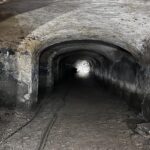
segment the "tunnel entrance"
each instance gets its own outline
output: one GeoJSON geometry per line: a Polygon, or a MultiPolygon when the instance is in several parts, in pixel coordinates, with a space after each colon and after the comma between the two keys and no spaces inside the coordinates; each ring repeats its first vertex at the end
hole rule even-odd
{"type": "Polygon", "coordinates": [[[83,77],[84,78],[89,76],[91,69],[89,62],[86,60],[79,60],[75,63],[75,67],[77,71],[77,76],[79,77],[83,77]]]}
{"type": "MultiPolygon", "coordinates": [[[[138,117],[141,111],[141,102],[133,91],[136,74],[139,66],[135,59],[128,53],[120,49],[110,47],[96,47],[100,52],[89,49],[82,43],[74,43],[67,45],[66,42],[63,46],[58,45],[58,50],[54,48],[55,52],[48,48],[40,57],[39,79],[39,94],[43,95],[47,94],[46,98],[49,103],[53,102],[50,95],[52,95],[56,103],[52,109],[57,110],[55,114],[57,117],[50,131],[50,135],[46,138],[48,142],[44,145],[48,149],[54,149],[56,148],[64,150],[71,148],[76,149],[115,149],[117,150],[126,148],[135,150],[139,148],[137,144],[130,141],[135,141],[138,136],[134,137],[130,136],[136,131],[137,124],[144,122],[143,118],[138,117]],[[55,108],[58,105],[60,105],[59,109],[55,108]],[[78,45],[79,49],[75,46],[78,45]],[[103,48],[103,54],[101,51],[103,48]],[[109,51],[109,55],[107,55],[109,51]]],[[[145,140],[141,140],[141,145],[144,146],[143,141],[145,140]]]]}
{"type": "Polygon", "coordinates": [[[84,40],[80,41],[70,41],[58,44],[52,46],[47,48],[41,53],[39,61],[39,103],[41,100],[40,96],[44,95],[47,90],[49,93],[54,89],[57,84],[62,82],[63,80],[67,80],[73,77],[81,77],[90,75],[102,85],[106,87],[110,90],[122,97],[131,107],[135,109],[139,112],[141,112],[141,106],[142,102],[141,95],[137,92],[139,91],[138,86],[138,81],[140,66],[135,58],[129,53],[125,50],[121,48],[111,44],[103,42],[90,40],[84,40]]]}
{"type": "Polygon", "coordinates": [[[22,137],[20,141],[20,135],[27,135],[33,140],[28,140],[28,137],[23,137],[25,142],[22,145],[29,148],[26,149],[59,149],[63,150],[70,149],[81,149],[85,150],[102,149],[116,149],[114,150],[127,149],[132,150],[149,149],[149,139],[145,141],[145,136],[147,136],[147,125],[144,113],[148,116],[149,109],[145,109],[145,113],[142,109],[143,102],[141,98],[142,96],[140,92],[142,77],[140,73],[143,73],[143,69],[137,61],[131,54],[117,46],[99,41],[87,40],[81,41],[71,41],[65,42],[51,46],[42,51],[39,58],[37,53],[35,59],[31,61],[35,64],[27,67],[31,78],[32,84],[28,86],[29,94],[23,95],[25,99],[29,98],[27,102],[37,102],[37,86],[38,88],[38,106],[35,113],[33,115],[23,114],[21,118],[16,117],[20,122],[12,122],[14,125],[10,124],[10,130],[15,124],[17,129],[5,138],[4,143],[6,139],[14,144],[17,139],[16,147],[20,149],[20,144],[22,141],[22,137]],[[17,128],[19,124],[23,124],[21,127],[17,128]],[[27,115],[27,119],[23,117],[27,115]],[[144,131],[140,129],[144,127],[144,131]],[[12,135],[15,137],[11,139],[12,135]]]}

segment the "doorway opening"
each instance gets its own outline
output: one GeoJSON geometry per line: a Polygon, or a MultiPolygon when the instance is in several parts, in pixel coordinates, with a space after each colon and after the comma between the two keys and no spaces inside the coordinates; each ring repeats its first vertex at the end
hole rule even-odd
{"type": "Polygon", "coordinates": [[[53,149],[58,146],[61,149],[67,149],[73,146],[74,149],[93,149],[96,147],[97,149],[104,148],[124,149],[125,147],[137,149],[136,144],[131,143],[130,133],[135,132],[137,124],[143,122],[143,119],[137,117],[141,110],[141,101],[134,92],[134,84],[136,84],[136,77],[139,67],[139,66],[135,59],[128,53],[116,47],[112,47],[103,43],[96,44],[91,42],[89,47],[87,42],[83,41],[77,42],[65,43],[46,49],[40,57],[39,82],[39,94],[47,94],[46,98],[49,102],[53,101],[49,95],[53,95],[53,99],[56,101],[56,105],[63,103],[63,107],[57,113],[58,117],[51,132],[51,139],[47,139],[49,140],[57,138],[51,145],[47,145],[47,147],[53,149]],[[65,143],[63,148],[61,143],[65,143]],[[61,130],[61,135],[59,134],[59,130],[61,130]],[[116,142],[116,137],[119,142],[116,142]],[[119,140],[122,139],[125,143],[119,140]],[[129,108],[127,104],[129,104],[129,108]],[[90,146],[94,145],[94,147],[90,146]]]}
{"type": "MultiPolygon", "coordinates": [[[[104,86],[116,93],[122,96],[130,106],[140,112],[141,110],[141,106],[142,100],[141,102],[140,96],[137,96],[137,81],[138,73],[140,69],[140,65],[139,65],[134,57],[126,51],[116,46],[111,44],[98,41],[88,40],[83,40],[81,41],[70,41],[54,45],[46,49],[41,53],[39,61],[39,96],[44,95],[46,91],[53,91],[58,83],[64,82],[69,79],[92,77],[99,83],[104,86]]],[[[40,102],[40,97],[39,100],[40,102]]]]}

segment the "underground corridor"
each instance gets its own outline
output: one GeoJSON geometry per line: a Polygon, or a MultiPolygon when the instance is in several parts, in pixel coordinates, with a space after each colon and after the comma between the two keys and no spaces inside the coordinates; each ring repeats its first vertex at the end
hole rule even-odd
{"type": "Polygon", "coordinates": [[[112,44],[100,41],[88,40],[79,40],[77,41],[69,41],[55,44],[43,50],[39,55],[39,59],[34,59],[38,75],[36,79],[34,85],[38,85],[38,93],[36,105],[33,105],[32,111],[28,111],[20,109],[12,108],[8,109],[4,114],[7,119],[3,121],[0,125],[3,130],[0,136],[1,140],[0,144],[2,150],[14,148],[16,150],[24,149],[25,150],[60,150],[71,150],[69,149],[78,150],[140,150],[149,150],[150,146],[149,139],[149,105],[144,103],[143,102],[143,96],[140,92],[139,81],[142,77],[141,65],[137,58],[126,50],[112,44]]]}
{"type": "Polygon", "coordinates": [[[137,138],[139,138],[140,128],[138,125],[146,122],[141,113],[142,109],[141,100],[130,88],[132,87],[125,84],[134,84],[137,73],[140,66],[137,61],[130,53],[118,47],[107,43],[95,41],[73,41],[59,44],[51,48],[47,48],[40,56],[39,81],[39,95],[48,95],[53,93],[57,100],[59,93],[62,103],[55,111],[56,117],[49,131],[44,148],[49,149],[101,149],[99,150],[112,149],[116,150],[123,149],[135,150],[140,149],[149,148],[149,142],[144,140],[144,138],[138,143],[136,143],[137,138]],[[54,56],[49,49],[57,50],[58,47],[60,54],[59,52],[54,56]],[[53,55],[53,59],[49,56],[53,55]],[[45,89],[45,94],[44,94],[43,89],[45,89]],[[51,86],[47,85],[48,82],[51,86]]]}
{"type": "Polygon", "coordinates": [[[150,8],[150,1],[146,0],[25,0],[0,0],[0,150],[150,150],[150,8]]]}

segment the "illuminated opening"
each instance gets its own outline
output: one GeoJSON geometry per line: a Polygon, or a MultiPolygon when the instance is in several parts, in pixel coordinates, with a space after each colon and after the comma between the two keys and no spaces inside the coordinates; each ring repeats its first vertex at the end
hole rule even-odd
{"type": "Polygon", "coordinates": [[[77,70],[77,76],[80,77],[88,77],[90,72],[90,65],[88,61],[84,60],[80,60],[76,62],[75,66],[77,70]]]}

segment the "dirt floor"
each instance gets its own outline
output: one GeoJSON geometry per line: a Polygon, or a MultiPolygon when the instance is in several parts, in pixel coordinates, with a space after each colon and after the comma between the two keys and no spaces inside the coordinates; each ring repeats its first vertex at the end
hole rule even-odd
{"type": "MultiPolygon", "coordinates": [[[[95,82],[92,80],[86,79],[84,80],[77,80],[71,83],[59,86],[59,87],[49,98],[48,95],[45,99],[45,102],[33,120],[23,128],[1,143],[0,148],[2,150],[46,150],[150,150],[150,144],[149,139],[137,134],[135,131],[137,119],[137,114],[129,109],[125,102],[122,99],[115,96],[101,87],[95,82]]],[[[13,110],[4,110],[2,115],[9,115],[7,116],[3,117],[9,119],[4,121],[0,120],[1,132],[1,140],[11,133],[10,130],[14,131],[20,126],[24,124],[34,116],[33,114],[28,114],[24,115],[20,113],[17,116],[17,112],[13,110]],[[5,114],[6,112],[10,112],[9,114],[5,114]],[[9,116],[16,116],[14,117],[7,117],[9,116]]]]}

